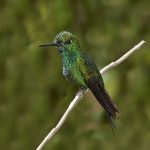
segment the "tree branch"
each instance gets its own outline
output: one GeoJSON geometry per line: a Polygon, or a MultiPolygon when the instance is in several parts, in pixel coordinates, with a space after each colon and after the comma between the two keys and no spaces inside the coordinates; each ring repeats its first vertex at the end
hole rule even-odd
{"type": "MultiPolygon", "coordinates": [[[[56,127],[51,130],[41,143],[37,148],[36,150],[42,150],[43,146],[57,133],[64,123],[68,116],[70,114],[73,109],[81,99],[84,95],[84,93],[88,91],[89,90],[85,91],[80,90],[80,92],[79,90],[75,97],[70,104],[68,108],[56,126],[56,127]]],[[[102,69],[100,71],[101,74],[103,74],[105,73],[109,70],[115,67],[124,61],[140,48],[145,42],[143,39],[142,41],[131,49],[121,57],[117,60],[116,61],[111,63],[102,69]]]]}

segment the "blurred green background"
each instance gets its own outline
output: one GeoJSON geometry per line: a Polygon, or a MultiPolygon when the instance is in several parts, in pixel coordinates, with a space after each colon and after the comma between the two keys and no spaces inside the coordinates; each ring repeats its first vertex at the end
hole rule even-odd
{"type": "Polygon", "coordinates": [[[110,94],[116,102],[120,110],[121,115],[116,121],[117,127],[116,136],[113,135],[104,112],[90,92],[82,100],[75,108],[59,132],[44,148],[44,150],[92,150],[96,149],[115,150],[150,150],[150,53],[149,49],[150,33],[150,1],[144,0],[112,0],[108,1],[104,0],[46,0],[0,0],[0,150],[31,150],[36,148],[47,134],[56,124],[59,120],[78,90],[78,88],[66,81],[62,74],[62,65],[60,56],[55,48],[49,48],[41,49],[37,47],[39,44],[48,42],[53,40],[56,34],[63,30],[69,31],[75,34],[79,38],[82,48],[90,54],[100,68],[101,68],[118,58],[141,40],[146,40],[147,42],[138,52],[116,68],[106,73],[104,77],[106,87],[110,94]]]}

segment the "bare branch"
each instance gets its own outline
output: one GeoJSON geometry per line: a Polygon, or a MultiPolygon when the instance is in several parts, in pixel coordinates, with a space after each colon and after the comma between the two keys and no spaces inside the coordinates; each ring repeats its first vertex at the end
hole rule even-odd
{"type": "MultiPolygon", "coordinates": [[[[64,114],[58,123],[55,128],[52,129],[49,133],[44,139],[41,143],[36,150],[42,150],[43,146],[57,133],[62,126],[69,115],[73,109],[81,99],[84,95],[84,93],[88,91],[89,90],[85,91],[80,90],[80,92],[79,90],[75,97],[71,102],[69,106],[64,114]]],[[[103,74],[107,72],[109,70],[115,67],[124,61],[140,48],[145,42],[146,41],[141,41],[140,43],[135,46],[126,53],[124,55],[114,62],[111,63],[102,69],[100,71],[101,74],[103,74]]]]}
{"type": "Polygon", "coordinates": [[[115,67],[124,61],[135,52],[146,42],[143,40],[138,44],[136,45],[121,57],[117,60],[116,61],[111,63],[102,69],[100,71],[101,74],[103,74],[109,70],[115,67]]]}

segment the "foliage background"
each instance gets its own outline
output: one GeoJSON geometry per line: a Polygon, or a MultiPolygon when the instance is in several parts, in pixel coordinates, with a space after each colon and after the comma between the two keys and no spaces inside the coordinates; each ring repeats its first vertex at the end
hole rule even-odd
{"type": "Polygon", "coordinates": [[[44,150],[64,150],[91,150],[95,149],[116,150],[148,150],[150,146],[150,71],[150,53],[149,49],[150,33],[150,1],[144,0],[112,0],[108,1],[102,0],[22,0],[1,0],[0,3],[0,149],[5,150],[31,150],[36,148],[49,131],[58,121],[74,96],[78,89],[63,78],[61,58],[55,48],[39,49],[37,45],[47,42],[52,41],[55,35],[61,31],[66,30],[71,32],[78,36],[82,47],[86,51],[92,56],[100,68],[115,60],[123,54],[129,49],[143,39],[147,41],[146,45],[137,53],[115,69],[104,75],[105,84],[110,94],[116,102],[120,110],[121,115],[117,120],[117,132],[115,137],[113,135],[104,112],[98,104],[92,94],[88,93],[73,111],[63,127],[53,140],[44,147],[44,150]]]}

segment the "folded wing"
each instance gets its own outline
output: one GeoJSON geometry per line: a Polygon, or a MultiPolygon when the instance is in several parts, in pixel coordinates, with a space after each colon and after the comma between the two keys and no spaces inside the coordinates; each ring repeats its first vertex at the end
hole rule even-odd
{"type": "Polygon", "coordinates": [[[105,110],[107,113],[109,119],[113,128],[115,127],[113,121],[114,117],[115,119],[118,113],[119,115],[119,113],[118,109],[116,105],[111,99],[111,98],[106,91],[104,87],[103,79],[102,79],[101,75],[98,70],[96,66],[92,60],[93,59],[87,60],[81,60],[80,63],[80,71],[83,77],[85,82],[88,87],[92,92],[98,101],[105,110]]]}

